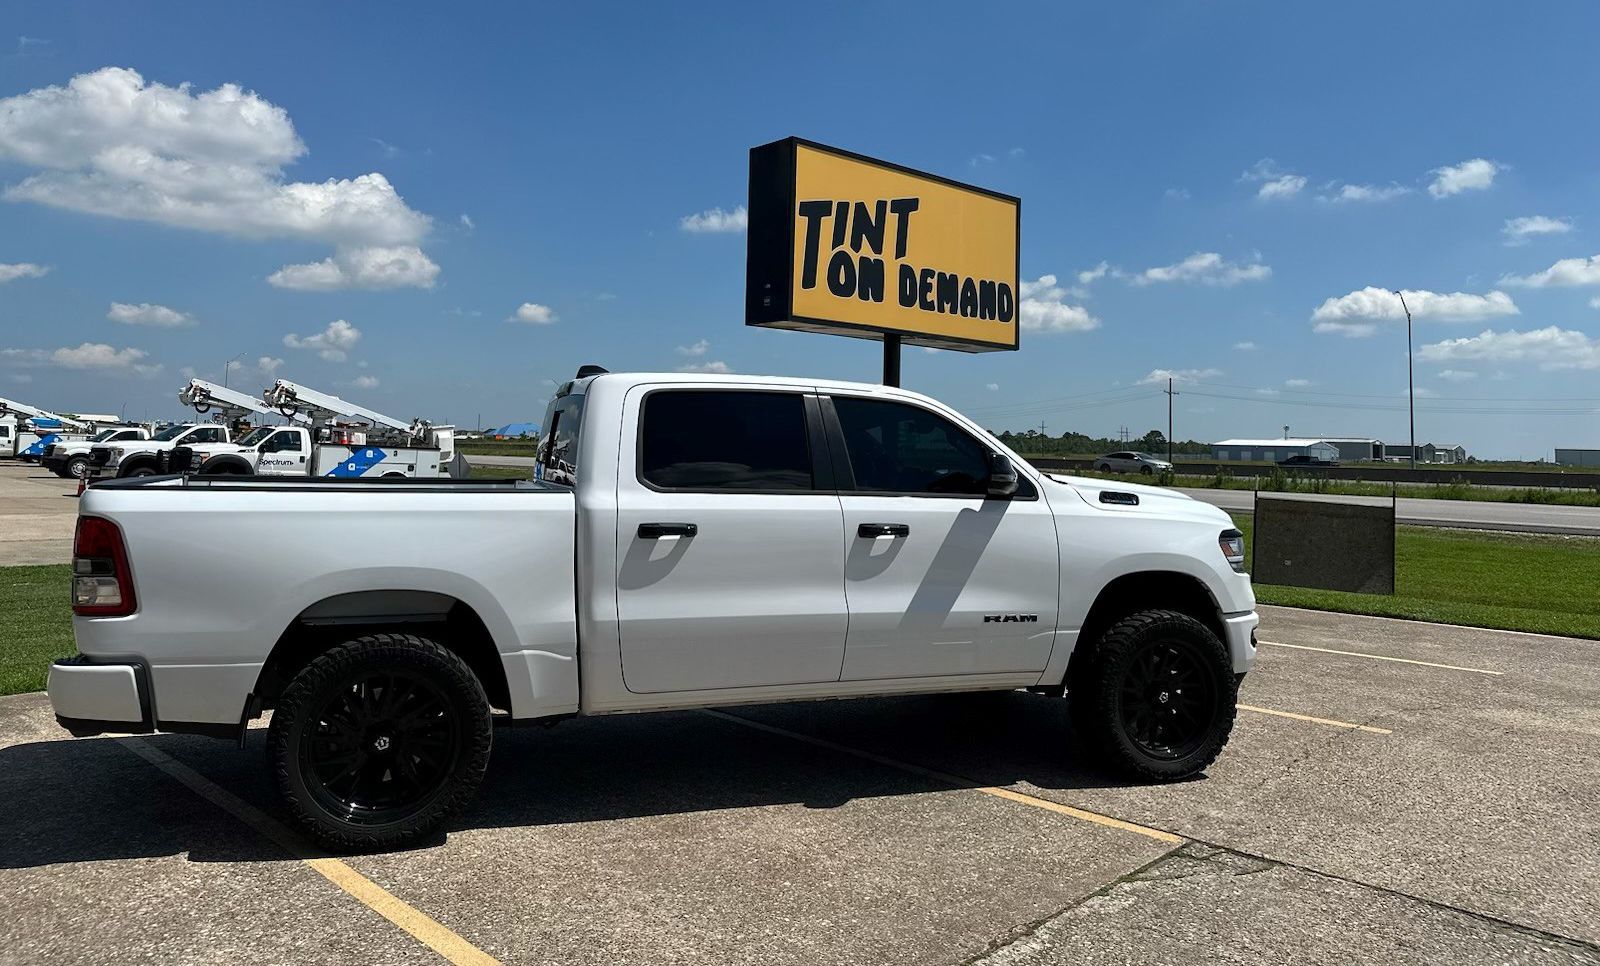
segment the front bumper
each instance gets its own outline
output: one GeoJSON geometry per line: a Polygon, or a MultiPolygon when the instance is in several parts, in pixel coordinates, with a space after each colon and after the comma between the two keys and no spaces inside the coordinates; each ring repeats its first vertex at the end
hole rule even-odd
{"type": "Polygon", "coordinates": [[[56,660],[49,669],[47,691],[58,723],[78,737],[109,732],[124,733],[148,733],[154,730],[148,670],[143,663],[94,663],[80,655],[56,660]]]}
{"type": "Polygon", "coordinates": [[[1244,613],[1224,615],[1224,625],[1226,636],[1224,642],[1228,649],[1235,674],[1241,675],[1247,673],[1253,665],[1257,650],[1256,631],[1259,624],[1259,615],[1252,611],[1244,613]]]}
{"type": "Polygon", "coordinates": [[[44,468],[53,472],[59,473],[64,471],[67,461],[65,457],[58,456],[54,454],[49,454],[41,459],[41,463],[44,468]]]}

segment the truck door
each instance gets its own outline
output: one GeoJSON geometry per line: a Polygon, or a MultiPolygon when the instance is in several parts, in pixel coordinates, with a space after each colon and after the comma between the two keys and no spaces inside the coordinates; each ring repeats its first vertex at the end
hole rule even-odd
{"type": "Polygon", "coordinates": [[[849,465],[836,467],[844,516],[844,548],[849,627],[842,679],[861,680],[1044,670],[1051,651],[1058,612],[1059,562],[1053,514],[1024,474],[1018,492],[1010,498],[986,498],[990,446],[947,416],[912,402],[836,393],[823,401],[832,447],[843,452],[849,465]]]}
{"type": "Polygon", "coordinates": [[[259,445],[255,472],[259,475],[270,476],[301,476],[309,474],[308,461],[309,454],[304,431],[286,428],[275,432],[259,445]]]}
{"type": "Polygon", "coordinates": [[[661,692],[830,682],[839,679],[846,629],[841,505],[832,487],[816,399],[802,389],[645,387],[633,388],[624,405],[624,426],[638,429],[625,436],[618,464],[617,596],[624,682],[631,692],[661,692]]]}

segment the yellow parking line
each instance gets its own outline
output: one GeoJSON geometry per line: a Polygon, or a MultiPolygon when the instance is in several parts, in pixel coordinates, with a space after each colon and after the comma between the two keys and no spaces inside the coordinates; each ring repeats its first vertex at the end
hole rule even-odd
{"type": "Polygon", "coordinates": [[[1240,704],[1235,706],[1239,710],[1286,718],[1333,727],[1356,730],[1377,734],[1388,735],[1393,734],[1392,730],[1365,725],[1305,715],[1284,711],[1240,704]]]}
{"type": "Polygon", "coordinates": [[[450,963],[460,966],[500,966],[498,961],[437,921],[401,900],[341,860],[311,852],[295,834],[267,814],[234,795],[141,738],[128,738],[117,742],[218,807],[229,813],[309,866],[357,900],[427,946],[450,963]]]}
{"type": "Polygon", "coordinates": [[[1257,641],[1262,645],[1318,652],[1416,665],[1497,676],[1501,676],[1504,672],[1500,671],[1452,665],[1360,652],[1268,641],[1257,641]]]}
{"type": "Polygon", "coordinates": [[[800,733],[758,722],[721,711],[705,709],[703,713],[747,727],[850,755],[903,771],[933,779],[956,788],[976,791],[999,798],[1046,810],[1103,826],[1129,832],[1169,844],[1180,845],[1186,840],[1175,834],[1000,787],[980,785],[974,781],[800,733]]]}

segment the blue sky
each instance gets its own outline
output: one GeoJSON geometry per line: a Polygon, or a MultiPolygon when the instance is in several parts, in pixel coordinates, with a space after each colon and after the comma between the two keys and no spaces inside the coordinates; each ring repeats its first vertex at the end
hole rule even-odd
{"type": "Polygon", "coordinates": [[[742,326],[744,236],[738,229],[749,147],[794,134],[1016,194],[1023,199],[1024,332],[1018,353],[906,352],[904,381],[1002,428],[1140,434],[1166,423],[1159,371],[1178,372],[1180,438],[1322,433],[1405,439],[1405,339],[1389,288],[1415,293],[1419,441],[1460,442],[1481,457],[1549,458],[1554,445],[1600,446],[1600,126],[1592,122],[1600,9],[1584,4],[1290,4],[942,5],[508,5],[470,10],[450,4],[119,5],[8,3],[0,53],[0,394],[59,409],[174,417],[185,370],[217,379],[227,358],[241,357],[230,381],[257,389],[273,372],[401,416],[491,424],[539,417],[551,385],[588,361],[619,369],[706,368],[875,380],[881,359],[873,343],[742,326]]]}

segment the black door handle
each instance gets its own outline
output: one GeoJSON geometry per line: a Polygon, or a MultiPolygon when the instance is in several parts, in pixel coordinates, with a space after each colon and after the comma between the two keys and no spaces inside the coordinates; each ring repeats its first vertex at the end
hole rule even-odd
{"type": "Polygon", "coordinates": [[[908,525],[904,524],[870,523],[863,523],[858,526],[858,536],[862,538],[874,538],[880,536],[902,537],[909,536],[910,529],[908,525]]]}
{"type": "Polygon", "coordinates": [[[639,538],[652,539],[673,536],[692,537],[697,534],[697,525],[692,523],[641,523],[636,531],[639,538]]]}

